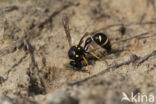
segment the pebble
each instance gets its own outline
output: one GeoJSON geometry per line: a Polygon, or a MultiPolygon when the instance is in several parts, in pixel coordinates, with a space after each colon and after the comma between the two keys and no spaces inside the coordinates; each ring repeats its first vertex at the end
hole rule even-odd
{"type": "Polygon", "coordinates": [[[55,90],[55,91],[48,95],[47,99],[46,104],[78,104],[78,100],[73,98],[64,92],[60,90],[55,90]]]}
{"type": "Polygon", "coordinates": [[[3,95],[0,95],[0,104],[13,104],[11,98],[8,97],[3,95]]]}

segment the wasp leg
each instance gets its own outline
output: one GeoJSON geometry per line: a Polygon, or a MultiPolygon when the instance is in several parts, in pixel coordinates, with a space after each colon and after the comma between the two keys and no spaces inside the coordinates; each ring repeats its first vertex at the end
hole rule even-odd
{"type": "MultiPolygon", "coordinates": [[[[93,49],[94,50],[96,49],[90,44],[89,47],[93,49]]],[[[99,50],[98,53],[100,56],[99,50]]]]}
{"type": "MultiPolygon", "coordinates": [[[[90,54],[96,58],[101,62],[104,64],[106,64],[108,67],[108,63],[107,62],[100,59],[100,57],[98,57],[95,53],[91,52],[89,52],[90,54]]],[[[88,46],[91,47],[92,49],[96,49],[91,45],[88,46]]]]}
{"type": "Polygon", "coordinates": [[[83,56],[84,57],[82,57],[85,62],[87,66],[87,69],[90,75],[90,68],[89,68],[87,59],[83,56]]]}

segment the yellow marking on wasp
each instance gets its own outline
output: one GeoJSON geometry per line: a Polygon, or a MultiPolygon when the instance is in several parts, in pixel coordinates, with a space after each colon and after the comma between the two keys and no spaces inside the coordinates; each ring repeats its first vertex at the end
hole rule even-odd
{"type": "Polygon", "coordinates": [[[74,50],[73,52],[74,56],[76,54],[74,50]]]}
{"type": "Polygon", "coordinates": [[[99,40],[101,43],[102,38],[100,34],[99,36],[99,40]]]}
{"type": "Polygon", "coordinates": [[[70,61],[74,61],[76,60],[70,59],[70,61]]]}
{"type": "Polygon", "coordinates": [[[80,47],[78,47],[78,50],[80,50],[80,47]]]}
{"type": "Polygon", "coordinates": [[[76,57],[79,57],[79,55],[76,55],[76,57]]]}
{"type": "Polygon", "coordinates": [[[108,42],[108,37],[107,39],[102,46],[105,46],[108,42]]]}

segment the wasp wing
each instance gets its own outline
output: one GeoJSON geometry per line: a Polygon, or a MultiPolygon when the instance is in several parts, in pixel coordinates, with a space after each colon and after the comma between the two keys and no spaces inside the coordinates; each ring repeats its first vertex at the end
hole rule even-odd
{"type": "Polygon", "coordinates": [[[64,15],[62,18],[62,21],[66,35],[70,48],[72,44],[72,41],[70,33],[69,25],[69,21],[68,17],[64,15]]]}

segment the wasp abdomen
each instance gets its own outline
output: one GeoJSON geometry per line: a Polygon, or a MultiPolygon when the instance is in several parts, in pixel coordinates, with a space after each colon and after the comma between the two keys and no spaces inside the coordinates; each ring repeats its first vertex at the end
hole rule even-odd
{"type": "Polygon", "coordinates": [[[106,49],[108,53],[109,52],[111,51],[111,44],[109,40],[107,43],[108,44],[103,45],[102,47],[106,49]]]}
{"type": "Polygon", "coordinates": [[[108,51],[111,51],[111,45],[109,40],[105,34],[101,33],[98,33],[96,34],[92,37],[93,39],[96,43],[97,44],[104,48],[108,51]]]}

